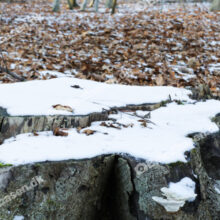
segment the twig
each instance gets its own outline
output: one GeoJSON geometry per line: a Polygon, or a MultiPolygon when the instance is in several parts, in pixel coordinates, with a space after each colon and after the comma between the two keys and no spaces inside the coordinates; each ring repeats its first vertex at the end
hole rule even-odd
{"type": "Polygon", "coordinates": [[[7,74],[20,81],[25,81],[25,78],[22,77],[17,75],[17,74],[14,73],[8,70],[8,69],[1,66],[0,67],[0,72],[6,72],[7,74]]]}
{"type": "Polygon", "coordinates": [[[4,65],[5,67],[0,66],[0,72],[5,72],[12,77],[20,81],[25,81],[25,78],[14,73],[10,71],[7,67],[7,63],[5,59],[4,58],[3,53],[1,49],[0,47],[0,49],[1,57],[4,65]]]}
{"type": "Polygon", "coordinates": [[[143,116],[142,116],[135,114],[130,114],[127,112],[123,112],[119,110],[121,112],[128,115],[133,116],[140,118],[144,120],[148,123],[150,123],[156,125],[155,123],[148,119],[143,116]]]}
{"type": "Polygon", "coordinates": [[[155,123],[148,119],[147,119],[142,116],[140,116],[136,114],[129,114],[128,112],[124,112],[118,109],[116,108],[118,107],[114,108],[110,108],[109,106],[110,110],[103,108],[103,111],[107,111],[108,112],[114,110],[112,111],[120,112],[127,115],[134,117],[136,117],[140,118],[144,120],[148,123],[150,123],[154,125],[157,125],[155,123]]]}

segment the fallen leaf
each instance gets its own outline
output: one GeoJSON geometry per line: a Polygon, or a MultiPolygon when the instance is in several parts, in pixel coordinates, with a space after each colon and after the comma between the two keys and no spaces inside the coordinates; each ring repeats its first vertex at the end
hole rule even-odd
{"type": "Polygon", "coordinates": [[[90,129],[87,129],[82,132],[83,133],[87,135],[87,136],[91,135],[95,133],[95,131],[90,129]]]}
{"type": "Polygon", "coordinates": [[[122,129],[118,126],[117,126],[112,123],[107,124],[106,122],[102,122],[100,125],[100,126],[104,126],[109,128],[122,129]]]}
{"type": "Polygon", "coordinates": [[[101,75],[96,74],[92,73],[94,74],[91,74],[91,78],[96,81],[103,82],[105,81],[105,77],[101,75]]]}
{"type": "Polygon", "coordinates": [[[60,105],[62,104],[59,104],[51,106],[57,110],[62,110],[70,112],[73,112],[73,110],[70,106],[60,105]]]}
{"type": "Polygon", "coordinates": [[[188,61],[188,65],[187,63],[188,67],[189,67],[195,70],[195,68],[196,70],[199,65],[199,61],[195,58],[190,58],[188,61]]]}
{"type": "Polygon", "coordinates": [[[53,131],[53,135],[56,136],[68,136],[68,133],[61,130],[60,128],[56,127],[53,131]]]}
{"type": "Polygon", "coordinates": [[[164,80],[162,75],[158,75],[156,78],[156,85],[159,86],[165,85],[164,84],[164,80]]]}
{"type": "Polygon", "coordinates": [[[147,127],[147,122],[145,121],[141,123],[141,126],[146,127],[147,127]]]}
{"type": "Polygon", "coordinates": [[[79,134],[82,128],[81,127],[77,127],[77,131],[79,134]]]}

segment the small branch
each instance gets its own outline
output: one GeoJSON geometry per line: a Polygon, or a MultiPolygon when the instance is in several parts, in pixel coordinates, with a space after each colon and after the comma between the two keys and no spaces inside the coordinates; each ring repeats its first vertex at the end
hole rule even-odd
{"type": "Polygon", "coordinates": [[[6,67],[2,67],[0,64],[0,72],[5,72],[12,77],[20,81],[25,81],[25,78],[14,73],[10,71],[7,67],[7,63],[5,59],[4,58],[3,52],[2,51],[0,47],[1,58],[2,56],[3,65],[6,67]]]}
{"type": "Polygon", "coordinates": [[[10,71],[8,69],[1,66],[0,67],[0,72],[5,72],[12,77],[20,81],[25,81],[25,78],[21,76],[17,75],[17,74],[10,71]]]}

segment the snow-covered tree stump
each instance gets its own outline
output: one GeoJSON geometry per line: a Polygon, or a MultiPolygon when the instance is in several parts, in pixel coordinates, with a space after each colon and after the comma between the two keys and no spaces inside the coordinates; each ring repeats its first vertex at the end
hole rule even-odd
{"type": "MultiPolygon", "coordinates": [[[[220,105],[220,101],[212,99],[202,102],[190,99],[191,92],[185,89],[170,87],[142,87],[115,85],[110,85],[72,78],[60,78],[49,80],[0,85],[0,135],[1,139],[0,150],[0,219],[23,219],[27,220],[66,219],[123,219],[127,220],[148,219],[218,219],[220,215],[220,105]],[[57,128],[62,130],[57,133],[57,128]]],[[[197,94],[193,95],[197,98],[202,98],[197,94]]]]}

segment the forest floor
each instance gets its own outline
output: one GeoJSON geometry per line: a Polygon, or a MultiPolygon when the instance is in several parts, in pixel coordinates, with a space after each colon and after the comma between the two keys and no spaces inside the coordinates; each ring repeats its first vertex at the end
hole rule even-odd
{"type": "MultiPolygon", "coordinates": [[[[52,2],[46,1],[29,1],[25,3],[0,3],[0,47],[8,69],[12,72],[22,76],[27,80],[40,79],[46,79],[64,76],[72,76],[83,79],[89,79],[103,82],[130,85],[138,85],[186,87],[192,87],[202,84],[207,84],[213,93],[219,93],[220,81],[220,18],[219,13],[210,12],[207,4],[170,5],[149,7],[143,3],[120,3],[114,16],[102,4],[97,14],[92,8],[83,13],[78,9],[69,11],[67,4],[62,4],[61,13],[52,13],[52,2]]],[[[14,78],[2,71],[0,75],[0,81],[4,83],[15,82],[14,78]]],[[[1,67],[5,66],[1,58],[1,67]]]]}
{"type": "MultiPolygon", "coordinates": [[[[205,83],[216,96],[220,93],[220,18],[219,13],[210,12],[208,4],[169,5],[148,7],[143,3],[120,3],[114,16],[102,4],[97,14],[91,9],[83,13],[79,9],[68,10],[66,4],[62,4],[61,13],[52,13],[52,2],[44,1],[30,1],[26,3],[0,3],[1,14],[0,21],[1,68],[6,70],[0,73],[0,110],[7,112],[6,119],[12,116],[37,116],[60,115],[83,116],[96,112],[107,112],[109,116],[108,120],[81,127],[66,129],[56,128],[52,131],[41,132],[33,128],[32,133],[18,135],[4,141],[0,148],[0,162],[18,164],[49,160],[63,160],[73,158],[89,158],[100,154],[119,153],[126,153],[149,160],[165,163],[179,161],[187,161],[184,152],[191,150],[194,146],[194,142],[188,135],[197,132],[207,135],[219,131],[218,126],[210,120],[220,111],[220,100],[197,101],[192,99],[190,88],[205,83]],[[129,110],[128,105],[148,104],[159,104],[158,108],[151,111],[129,110]],[[19,81],[7,73],[7,69],[29,82],[17,83],[10,83],[19,81]],[[116,110],[122,106],[124,110],[116,110]]],[[[16,120],[12,120],[16,125],[16,120]]]]}

